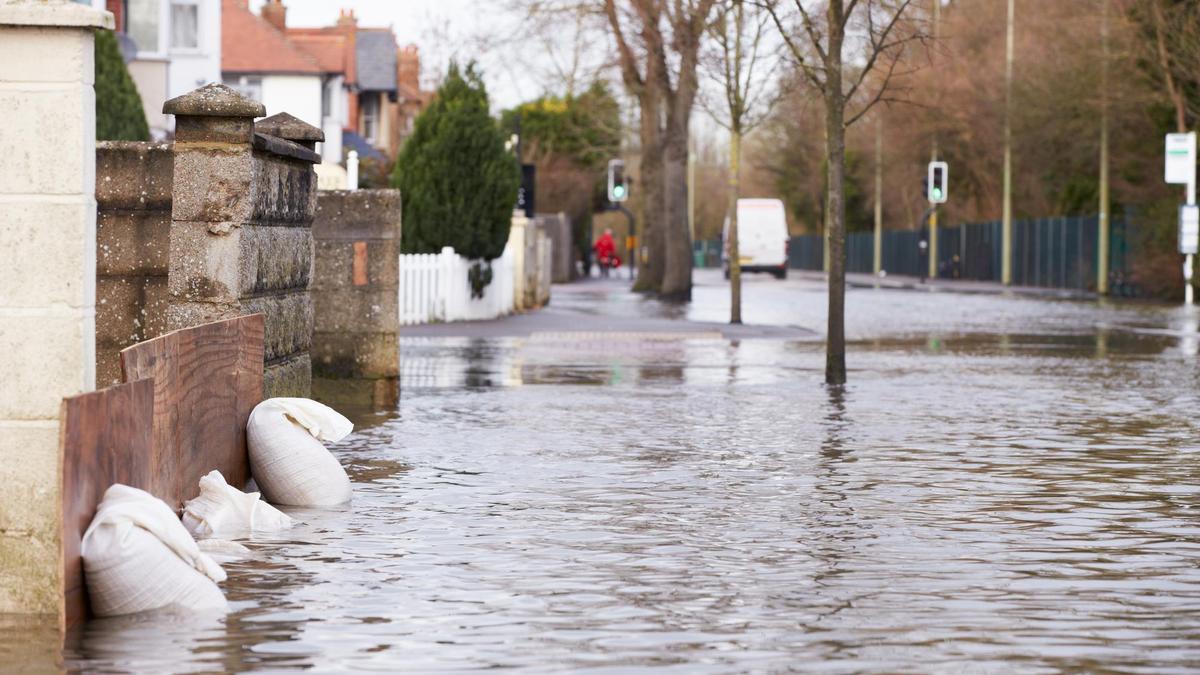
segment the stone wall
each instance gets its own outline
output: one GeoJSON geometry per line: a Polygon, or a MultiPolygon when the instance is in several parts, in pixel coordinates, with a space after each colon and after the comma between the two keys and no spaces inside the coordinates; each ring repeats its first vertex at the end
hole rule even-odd
{"type": "Polygon", "coordinates": [[[313,293],[315,313],[312,353],[314,397],[332,406],[394,406],[398,392],[399,361],[398,268],[401,227],[401,194],[394,190],[320,191],[313,226],[315,246],[313,293]]]}
{"type": "Polygon", "coordinates": [[[121,381],[119,352],[126,347],[162,335],[166,330],[167,288],[171,219],[173,161],[172,146],[166,143],[102,142],[97,144],[96,159],[97,238],[96,326],[97,382],[102,387],[121,381]]]}
{"type": "Polygon", "coordinates": [[[172,221],[170,239],[167,323],[170,330],[261,311],[266,316],[265,396],[309,396],[311,384],[310,348],[313,324],[313,308],[310,293],[313,246],[311,227],[317,201],[317,181],[313,165],[321,160],[312,147],[324,137],[321,131],[284,113],[254,123],[265,108],[223,85],[211,84],[167,102],[163,110],[176,116],[172,221]]]}
{"type": "Polygon", "coordinates": [[[571,220],[564,212],[553,214],[536,214],[535,221],[538,226],[546,235],[552,243],[552,265],[550,273],[552,283],[564,283],[572,281],[576,277],[574,237],[571,220]]]}

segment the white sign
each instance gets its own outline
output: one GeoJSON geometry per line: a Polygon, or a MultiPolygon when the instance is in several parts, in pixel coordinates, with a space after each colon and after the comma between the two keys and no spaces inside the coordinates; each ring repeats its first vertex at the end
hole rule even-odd
{"type": "Polygon", "coordinates": [[[1196,176],[1196,157],[1197,147],[1195,131],[1184,134],[1177,133],[1165,134],[1165,182],[1171,184],[1193,184],[1196,176]]]}
{"type": "Polygon", "coordinates": [[[1179,252],[1183,254],[1195,254],[1200,252],[1200,206],[1192,205],[1181,205],[1179,213],[1179,252]]]}

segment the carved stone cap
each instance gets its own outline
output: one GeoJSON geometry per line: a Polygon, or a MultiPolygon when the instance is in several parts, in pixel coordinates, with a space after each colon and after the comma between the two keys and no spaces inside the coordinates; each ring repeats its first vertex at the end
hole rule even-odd
{"type": "Polygon", "coordinates": [[[324,142],[326,136],[322,130],[303,121],[285,112],[283,112],[255,122],[255,131],[276,137],[304,144],[319,142],[324,142]]]}
{"type": "Polygon", "coordinates": [[[163,113],[179,116],[242,117],[254,118],[265,115],[265,108],[262,104],[245,97],[232,88],[219,83],[211,83],[165,102],[163,106],[163,113]]]}
{"type": "Polygon", "coordinates": [[[113,15],[106,11],[100,10],[68,0],[0,0],[0,25],[93,28],[113,29],[114,25],[113,15]]]}

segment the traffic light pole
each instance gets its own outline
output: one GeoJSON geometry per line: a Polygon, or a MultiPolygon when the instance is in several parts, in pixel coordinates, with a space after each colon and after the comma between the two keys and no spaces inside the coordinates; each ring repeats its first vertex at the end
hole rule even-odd
{"type": "Polygon", "coordinates": [[[621,203],[614,203],[613,208],[624,214],[627,217],[629,238],[633,245],[629,251],[630,279],[636,278],[636,273],[639,243],[638,245],[636,230],[636,220],[633,213],[621,203]]]}
{"type": "Polygon", "coordinates": [[[938,250],[937,243],[938,239],[937,235],[938,227],[938,205],[932,204],[930,211],[929,221],[928,264],[928,278],[933,279],[937,279],[937,262],[938,250]]]}

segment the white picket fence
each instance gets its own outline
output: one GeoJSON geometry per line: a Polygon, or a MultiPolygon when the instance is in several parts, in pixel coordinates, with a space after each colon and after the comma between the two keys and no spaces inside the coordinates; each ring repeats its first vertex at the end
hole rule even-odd
{"type": "Polygon", "coordinates": [[[425,323],[491,319],[511,313],[514,309],[514,273],[511,247],[506,249],[502,256],[492,261],[492,281],[484,290],[483,298],[472,298],[468,270],[474,262],[458,255],[453,248],[445,247],[440,254],[402,254],[399,263],[399,301],[401,326],[425,323]]]}

